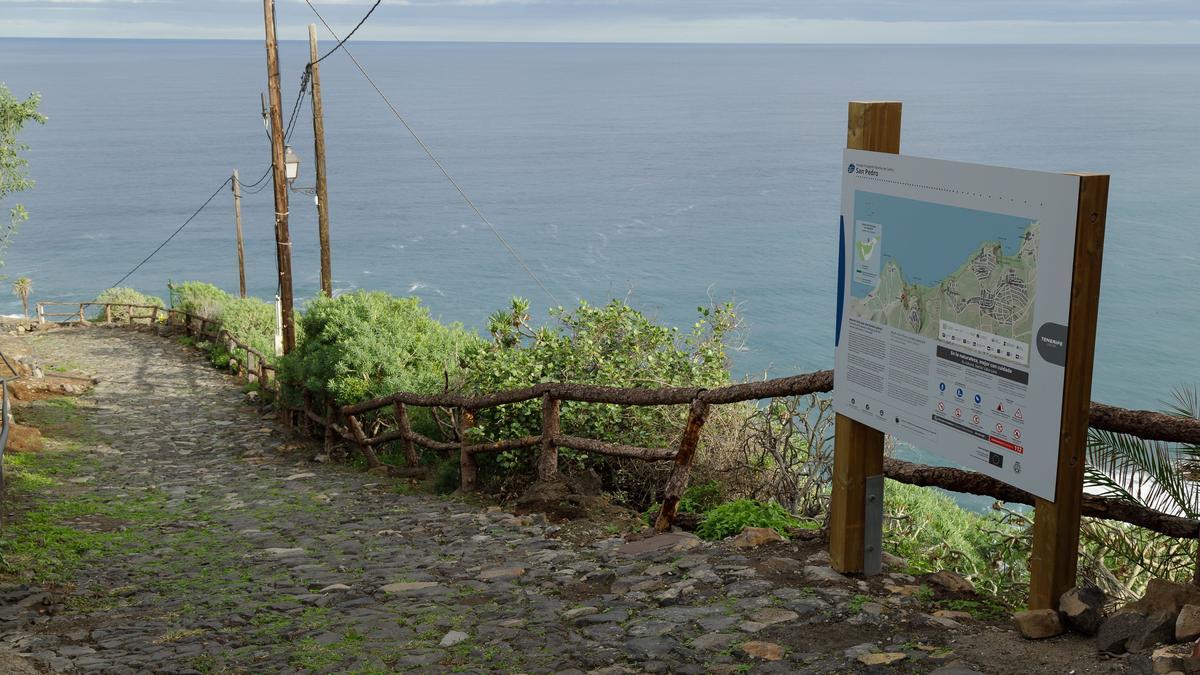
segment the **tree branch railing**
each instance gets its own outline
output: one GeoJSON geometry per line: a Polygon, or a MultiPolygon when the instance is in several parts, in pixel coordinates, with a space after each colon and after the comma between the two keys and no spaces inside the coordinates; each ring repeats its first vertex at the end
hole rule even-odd
{"type": "MultiPolygon", "coordinates": [[[[305,395],[303,409],[279,409],[321,427],[327,453],[338,436],[358,447],[369,467],[401,475],[418,475],[422,472],[416,447],[459,454],[461,491],[468,492],[478,488],[476,456],[482,453],[538,448],[537,474],[540,481],[555,480],[559,447],[604,455],[673,463],[655,528],[661,532],[672,527],[699,445],[699,438],[711,406],[833,391],[833,370],[823,371],[708,389],[693,387],[625,388],[554,382],[476,395],[401,392],[341,407],[326,401],[320,414],[310,396],[305,395]],[[688,415],[680,440],[674,448],[645,448],[562,434],[559,415],[562,401],[632,406],[688,405],[688,415]],[[466,439],[476,414],[481,410],[540,399],[542,410],[542,430],[540,435],[473,443],[466,439]],[[439,442],[413,430],[408,407],[447,408],[454,412],[456,439],[439,442]],[[362,426],[365,415],[390,407],[392,429],[369,437],[362,426]],[[375,448],[400,441],[407,467],[384,466],[375,448]]],[[[64,322],[86,322],[85,308],[99,305],[110,320],[113,307],[126,309],[129,326],[140,320],[158,321],[160,313],[169,330],[223,342],[230,354],[242,349],[248,358],[233,364],[237,376],[279,394],[279,384],[268,358],[222,329],[216,321],[181,311],[150,306],[92,303],[38,303],[39,320],[64,314],[44,312],[44,305],[77,307],[64,322]],[[152,314],[135,318],[132,309],[150,309],[152,314]]],[[[887,458],[884,465],[884,475],[900,482],[986,496],[1003,501],[1033,505],[1035,497],[1027,492],[975,471],[941,467],[931,467],[887,458]]],[[[1132,435],[1145,440],[1200,445],[1200,420],[1092,403],[1088,423],[1094,428],[1132,435]]],[[[1082,509],[1084,516],[1123,522],[1176,538],[1200,539],[1200,522],[1110,497],[1084,495],[1082,509]]]]}

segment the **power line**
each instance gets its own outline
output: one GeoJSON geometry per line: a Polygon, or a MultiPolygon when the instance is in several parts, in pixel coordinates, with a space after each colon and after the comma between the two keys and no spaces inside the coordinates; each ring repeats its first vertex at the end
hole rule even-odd
{"type": "MultiPolygon", "coordinates": [[[[343,46],[367,20],[375,10],[381,4],[382,0],[377,0],[374,4],[353,29],[343,38],[338,43],[338,44],[314,62],[310,63],[307,68],[311,70],[311,66],[318,64],[343,47],[343,46]]],[[[312,11],[316,12],[315,7],[312,11]]],[[[327,29],[329,24],[326,24],[327,29]]],[[[338,36],[334,35],[335,39],[338,36]]]]}
{"type": "MultiPolygon", "coordinates": [[[[561,304],[555,296],[532,271],[519,254],[469,197],[462,188],[399,112],[387,96],[372,79],[365,69],[344,45],[345,40],[341,40],[338,45],[352,61],[362,75],[382,99],[396,118],[404,127],[453,187],[482,223],[486,225],[528,275],[551,299],[557,305],[561,304]]],[[[304,0],[334,39],[339,39],[336,33],[329,25],[310,0],[304,0]]]]}
{"type": "Polygon", "coordinates": [[[109,287],[109,290],[118,286],[131,276],[179,234],[186,226],[196,218],[199,214],[232,180],[231,176],[225,179],[200,207],[195,210],[180,226],[148,255],[120,279],[109,287]]]}

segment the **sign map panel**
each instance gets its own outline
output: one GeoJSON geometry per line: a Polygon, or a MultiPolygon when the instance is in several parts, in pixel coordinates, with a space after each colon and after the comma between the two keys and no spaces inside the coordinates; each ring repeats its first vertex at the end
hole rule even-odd
{"type": "Polygon", "coordinates": [[[834,410],[971,469],[1053,500],[1061,420],[1067,320],[1069,314],[1078,192],[1078,177],[849,150],[844,154],[834,410]]]}

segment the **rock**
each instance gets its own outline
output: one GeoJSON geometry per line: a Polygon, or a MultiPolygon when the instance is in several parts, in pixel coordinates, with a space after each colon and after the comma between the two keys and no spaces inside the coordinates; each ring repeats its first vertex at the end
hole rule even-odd
{"type": "Polygon", "coordinates": [[[953,593],[967,593],[974,592],[975,589],[972,583],[962,576],[957,573],[946,570],[942,570],[932,574],[928,578],[928,582],[938,586],[953,593]]]}
{"type": "Polygon", "coordinates": [[[890,569],[899,568],[908,568],[908,562],[905,558],[886,552],[882,552],[882,560],[883,566],[890,569]]]}
{"type": "Polygon", "coordinates": [[[38,452],[42,450],[44,446],[43,436],[38,428],[13,423],[10,427],[8,442],[6,452],[21,453],[38,452]]]}
{"type": "Polygon", "coordinates": [[[1104,592],[1095,586],[1078,586],[1067,591],[1060,597],[1059,610],[1066,625],[1073,631],[1088,636],[1095,636],[1104,620],[1104,606],[1106,599],[1104,592]]]}
{"type": "Polygon", "coordinates": [[[438,582],[398,582],[383,586],[379,589],[381,592],[393,595],[407,595],[416,593],[439,586],[438,582]]]}
{"type": "Polygon", "coordinates": [[[585,616],[599,613],[600,611],[597,607],[589,606],[583,606],[564,611],[561,615],[564,620],[571,620],[585,616]]]}
{"type": "Polygon", "coordinates": [[[701,650],[723,650],[731,644],[737,639],[737,635],[726,633],[709,633],[695,638],[692,642],[692,647],[701,650]]]}
{"type": "Polygon", "coordinates": [[[956,621],[965,621],[972,620],[973,616],[969,612],[950,610],[936,610],[931,615],[935,617],[948,619],[956,621]]]}
{"type": "Polygon", "coordinates": [[[1147,651],[1156,645],[1164,643],[1170,643],[1174,638],[1176,618],[1176,613],[1170,610],[1162,610],[1149,615],[1142,624],[1141,631],[1127,642],[1126,649],[1131,652],[1140,652],[1147,651]]]}
{"type": "Polygon", "coordinates": [[[784,652],[784,648],[780,645],[773,643],[761,641],[751,641],[742,644],[739,649],[748,656],[768,661],[778,661],[782,659],[784,652]]]}
{"type": "Polygon", "coordinates": [[[1175,640],[1180,642],[1193,640],[1200,636],[1200,605],[1196,605],[1188,604],[1183,606],[1176,621],[1175,628],[1175,640]]]}
{"type": "Polygon", "coordinates": [[[485,570],[481,572],[478,578],[484,581],[493,581],[514,579],[524,575],[526,571],[525,568],[517,567],[509,568],[494,568],[485,570]]]}
{"type": "Polygon", "coordinates": [[[264,549],[262,550],[265,555],[277,558],[290,558],[303,555],[306,551],[302,548],[287,548],[273,547],[264,549]]]}
{"type": "Polygon", "coordinates": [[[868,666],[889,665],[905,659],[907,655],[901,652],[879,652],[875,653],[870,653],[862,654],[857,657],[858,661],[868,666]]]}
{"type": "Polygon", "coordinates": [[[803,573],[808,579],[818,582],[825,582],[842,583],[848,579],[830,567],[826,566],[809,565],[803,568],[803,573]]]}
{"type": "Polygon", "coordinates": [[[843,655],[849,659],[857,659],[859,656],[873,652],[877,649],[876,643],[862,643],[843,650],[843,655]]]}
{"type": "Polygon", "coordinates": [[[617,547],[616,552],[620,555],[634,557],[650,556],[667,553],[684,551],[700,546],[703,542],[697,536],[683,532],[669,532],[634,541],[628,542],[617,547]]]}
{"type": "Polygon", "coordinates": [[[733,546],[740,549],[747,549],[756,548],[766,543],[784,541],[783,537],[773,529],[756,527],[745,527],[742,532],[733,538],[732,543],[733,546]]]}
{"type": "Polygon", "coordinates": [[[1117,613],[1133,612],[1145,615],[1149,615],[1159,611],[1170,611],[1173,616],[1177,616],[1183,606],[1189,604],[1200,605],[1200,588],[1188,583],[1173,582],[1160,579],[1153,579],[1148,583],[1146,591],[1142,598],[1121,608],[1117,613]]]}
{"type": "Polygon", "coordinates": [[[772,557],[763,562],[763,567],[771,571],[782,574],[799,572],[802,566],[801,562],[793,558],[776,557],[772,557]]]}
{"type": "Polygon", "coordinates": [[[1146,616],[1133,612],[1122,612],[1109,617],[1101,626],[1095,638],[1097,649],[1102,652],[1113,654],[1121,654],[1127,652],[1127,645],[1130,640],[1142,632],[1146,616]]]}
{"type": "Polygon", "coordinates": [[[325,588],[320,589],[319,593],[339,592],[350,591],[353,589],[348,585],[340,583],[336,583],[323,587],[325,588]]]}
{"type": "Polygon", "coordinates": [[[1015,613],[1013,619],[1016,626],[1023,636],[1030,639],[1042,639],[1056,636],[1066,632],[1056,610],[1048,609],[1040,610],[1028,610],[1015,613]]]}
{"type": "Polygon", "coordinates": [[[766,607],[755,612],[750,615],[750,619],[755,622],[766,625],[770,625],[792,621],[799,619],[799,614],[793,611],[776,607],[766,607]]]}
{"type": "Polygon", "coordinates": [[[439,643],[439,646],[444,647],[449,647],[460,643],[468,639],[469,635],[463,631],[451,630],[445,634],[439,643]]]}

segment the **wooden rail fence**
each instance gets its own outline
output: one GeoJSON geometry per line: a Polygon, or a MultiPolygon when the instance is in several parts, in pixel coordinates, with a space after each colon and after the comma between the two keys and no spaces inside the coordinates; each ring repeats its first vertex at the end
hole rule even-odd
{"type": "MultiPolygon", "coordinates": [[[[382,468],[396,475],[421,475],[417,447],[459,454],[462,491],[477,490],[477,454],[537,447],[539,453],[537,468],[539,481],[555,479],[559,448],[651,461],[672,462],[672,470],[665,485],[663,504],[654,527],[661,532],[672,527],[698,448],[700,435],[711,406],[833,391],[833,370],[707,389],[694,387],[624,388],[568,383],[544,383],[521,389],[499,391],[476,395],[400,392],[346,406],[316,401],[305,392],[303,409],[280,408],[290,424],[301,418],[307,431],[313,432],[310,422],[320,427],[328,451],[339,436],[356,446],[372,469],[382,468]],[[559,422],[562,401],[633,406],[688,405],[687,421],[676,448],[637,447],[563,434],[559,422]],[[540,399],[542,410],[541,434],[481,443],[469,443],[466,436],[478,411],[540,399]],[[439,441],[412,430],[409,407],[450,408],[455,422],[456,440],[439,441]],[[398,441],[407,466],[387,466],[379,459],[376,448],[398,441]],[[392,428],[368,437],[363,422],[370,413],[389,418],[392,428]]],[[[237,376],[278,395],[280,387],[274,368],[265,356],[226,331],[214,320],[177,310],[143,305],[38,302],[38,317],[66,317],[62,323],[87,322],[86,308],[101,307],[102,316],[111,320],[114,308],[126,310],[125,326],[160,323],[170,331],[221,342],[231,354],[247,354],[230,365],[237,376]],[[47,313],[43,307],[61,306],[76,307],[73,312],[47,313]],[[135,316],[133,310],[151,310],[146,316],[135,316]]],[[[920,465],[893,459],[884,460],[884,475],[900,482],[986,496],[1005,501],[1033,505],[1034,495],[974,471],[920,465]]],[[[1131,435],[1146,440],[1200,445],[1200,420],[1092,403],[1088,423],[1095,428],[1131,435]]],[[[1200,539],[1200,521],[1168,514],[1114,498],[1084,494],[1082,512],[1085,516],[1123,522],[1176,538],[1200,539]]]]}

